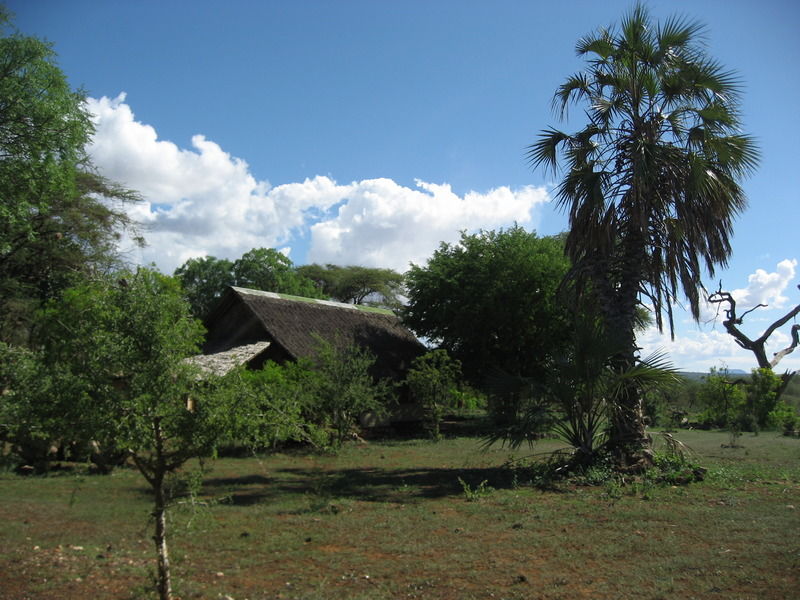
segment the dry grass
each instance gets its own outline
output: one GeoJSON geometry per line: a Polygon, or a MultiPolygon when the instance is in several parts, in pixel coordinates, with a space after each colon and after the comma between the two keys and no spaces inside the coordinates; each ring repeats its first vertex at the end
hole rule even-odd
{"type": "MultiPolygon", "coordinates": [[[[218,460],[205,475],[201,497],[208,505],[185,506],[172,514],[171,550],[180,598],[288,599],[473,598],[661,598],[760,599],[797,597],[800,566],[800,441],[768,434],[740,439],[743,448],[725,448],[727,433],[683,432],[677,435],[696,452],[698,461],[711,469],[707,481],[685,487],[658,487],[643,481],[622,488],[614,482],[595,487],[565,485],[546,491],[524,485],[525,470],[513,475],[500,467],[510,456],[501,447],[481,452],[475,439],[455,438],[436,444],[421,441],[381,442],[346,447],[340,455],[278,454],[262,458],[218,460]],[[485,480],[484,492],[466,497],[460,477],[474,493],[485,480]]],[[[0,486],[0,599],[146,598],[152,562],[147,490],[134,471],[121,469],[109,477],[60,474],[43,477],[2,476],[0,486]]]]}

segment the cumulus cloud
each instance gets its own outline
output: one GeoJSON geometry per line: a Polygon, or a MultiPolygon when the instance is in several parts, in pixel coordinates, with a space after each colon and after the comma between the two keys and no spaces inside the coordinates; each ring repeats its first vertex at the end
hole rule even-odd
{"type": "Polygon", "coordinates": [[[455,194],[449,185],[439,185],[417,181],[417,190],[402,186],[389,179],[374,179],[348,185],[346,200],[340,207],[335,217],[314,224],[311,228],[310,262],[330,262],[338,264],[358,264],[388,267],[403,271],[407,269],[410,262],[420,263],[430,256],[441,241],[451,242],[457,239],[460,230],[490,229],[512,223],[530,224],[534,221],[533,208],[549,199],[544,188],[524,187],[515,191],[503,186],[484,193],[471,192],[461,196],[455,194]]]}
{"type": "Polygon", "coordinates": [[[470,192],[460,197],[448,185],[417,181],[415,188],[405,187],[389,179],[371,179],[340,185],[330,177],[318,176],[273,187],[268,181],[254,177],[245,161],[224,151],[219,145],[199,134],[192,137],[189,150],[159,138],[154,127],[137,121],[123,93],[115,98],[88,99],[88,107],[94,117],[96,132],[89,151],[95,165],[106,176],[140,192],[146,201],[133,209],[131,215],[146,226],[145,236],[149,244],[138,259],[142,262],[154,262],[167,273],[190,257],[208,255],[235,258],[255,246],[280,247],[287,252],[299,240],[309,237],[308,262],[351,264],[406,269],[410,261],[423,262],[442,241],[454,241],[462,229],[494,228],[510,224],[535,225],[536,207],[549,200],[545,189],[529,186],[514,190],[503,186],[484,193],[470,192]]]}
{"type": "Polygon", "coordinates": [[[777,264],[776,271],[769,273],[763,269],[758,269],[748,277],[748,287],[731,291],[738,305],[745,307],[751,307],[760,304],[764,304],[772,308],[782,308],[789,299],[782,294],[789,283],[795,276],[795,269],[798,263],[796,259],[784,259],[777,264]]]}

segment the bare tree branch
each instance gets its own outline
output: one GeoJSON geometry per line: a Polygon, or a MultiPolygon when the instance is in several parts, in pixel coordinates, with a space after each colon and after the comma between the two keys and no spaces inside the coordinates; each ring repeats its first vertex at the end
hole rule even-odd
{"type": "Polygon", "coordinates": [[[779,327],[784,325],[791,319],[800,314],[800,303],[771,324],[760,337],[754,340],[749,337],[740,330],[739,326],[743,324],[744,317],[755,310],[766,305],[760,304],[746,311],[739,317],[736,313],[736,301],[729,292],[723,291],[720,283],[719,289],[708,297],[708,302],[714,304],[727,304],[728,308],[724,309],[726,316],[723,325],[727,331],[741,347],[754,353],[760,368],[774,369],[782,358],[794,351],[799,343],[800,325],[796,324],[791,328],[792,343],[786,348],[774,354],[772,360],[768,360],[765,346],[768,339],[779,327]]]}

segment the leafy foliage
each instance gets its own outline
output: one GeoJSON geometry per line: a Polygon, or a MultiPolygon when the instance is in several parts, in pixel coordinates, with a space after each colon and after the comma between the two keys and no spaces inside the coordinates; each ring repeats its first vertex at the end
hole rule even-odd
{"type": "Polygon", "coordinates": [[[8,444],[11,455],[19,459],[21,464],[33,467],[36,472],[45,472],[49,467],[49,461],[54,440],[59,432],[59,424],[56,413],[51,410],[53,399],[58,398],[62,387],[54,384],[53,378],[43,365],[40,356],[33,351],[23,347],[12,347],[0,341],[0,443],[8,444]]]}
{"type": "Polygon", "coordinates": [[[745,401],[745,392],[743,386],[735,383],[726,368],[717,369],[713,367],[697,391],[697,402],[706,409],[700,418],[706,424],[716,427],[725,427],[729,423],[735,420],[735,416],[745,401]]]}
{"type": "Polygon", "coordinates": [[[310,362],[302,360],[281,365],[269,360],[260,371],[241,370],[234,375],[240,379],[240,385],[231,387],[239,396],[237,410],[248,422],[242,422],[243,428],[232,432],[232,439],[239,443],[245,441],[255,448],[267,448],[279,441],[291,440],[308,443],[315,447],[325,447],[329,441],[325,430],[319,426],[319,418],[316,411],[315,380],[317,376],[312,370],[310,362]]]}
{"type": "Polygon", "coordinates": [[[120,266],[116,245],[123,230],[129,230],[134,241],[141,242],[124,206],[139,199],[135,193],[94,174],[84,149],[94,131],[91,119],[86,111],[82,92],[71,90],[65,76],[56,63],[51,45],[34,38],[6,32],[10,28],[5,10],[0,7],[0,26],[5,32],[0,39],[0,339],[15,343],[27,343],[34,311],[44,301],[53,297],[80,277],[120,266]]]}
{"type": "Polygon", "coordinates": [[[256,248],[247,252],[234,262],[213,257],[192,258],[176,269],[175,275],[180,281],[194,316],[201,318],[207,316],[227,287],[234,286],[312,298],[322,297],[312,281],[299,272],[288,257],[274,249],[256,248]]]}
{"type": "Polygon", "coordinates": [[[697,395],[699,403],[704,410],[700,417],[701,422],[709,426],[730,428],[736,431],[756,431],[767,428],[785,427],[787,421],[793,423],[796,410],[781,398],[779,392],[783,387],[782,379],[770,369],[754,369],[748,379],[731,377],[726,368],[712,368],[710,373],[699,387],[697,395]]]}
{"type": "Polygon", "coordinates": [[[385,382],[376,382],[369,372],[376,358],[367,350],[356,345],[338,346],[319,338],[314,358],[310,361],[314,373],[305,380],[313,399],[308,418],[329,432],[329,445],[334,449],[339,448],[343,442],[350,438],[359,417],[369,411],[381,414],[385,408],[385,401],[389,395],[389,389],[385,382]]]}
{"type": "Polygon", "coordinates": [[[461,378],[461,367],[460,362],[451,358],[445,349],[431,351],[414,359],[406,377],[406,382],[412,396],[422,407],[425,425],[431,437],[436,441],[440,436],[440,424],[445,408],[455,406],[460,398],[455,393],[461,378]]]}
{"type": "Polygon", "coordinates": [[[236,281],[233,272],[233,263],[226,259],[219,259],[211,256],[196,258],[190,258],[182,265],[176,269],[174,275],[181,283],[186,299],[189,303],[193,315],[197,318],[202,318],[208,315],[227,287],[234,285],[236,281]]]}
{"type": "Polygon", "coordinates": [[[403,314],[404,322],[419,335],[428,338],[462,363],[464,373],[470,382],[479,385],[498,370],[515,375],[540,376],[553,353],[558,351],[569,331],[568,309],[556,298],[556,291],[570,264],[564,256],[562,240],[556,237],[539,237],[517,226],[509,229],[468,235],[463,232],[459,244],[442,244],[423,268],[413,264],[407,276],[409,302],[403,314]]]}
{"type": "Polygon", "coordinates": [[[276,249],[259,248],[248,251],[233,263],[234,283],[238,286],[261,290],[315,298],[320,297],[312,282],[298,273],[290,259],[276,249]]]}
{"type": "MultiPolygon", "coordinates": [[[[209,455],[226,435],[244,436],[255,427],[259,438],[264,439],[264,423],[272,423],[250,393],[240,393],[235,378],[220,382],[209,376],[201,382],[199,371],[184,359],[196,352],[202,337],[202,326],[192,318],[176,281],[148,269],[137,270],[67,289],[59,300],[50,303],[42,319],[43,358],[55,374],[73,384],[54,399],[49,413],[66,431],[128,454],[151,487],[154,496],[155,540],[158,557],[158,586],[161,599],[171,598],[170,570],[166,544],[166,511],[170,501],[166,479],[190,458],[209,455]]],[[[271,426],[267,429],[275,436],[285,432],[285,428],[271,426]]]]}
{"type": "Polygon", "coordinates": [[[620,372],[614,365],[614,358],[618,350],[599,320],[583,318],[578,321],[567,349],[550,363],[547,375],[542,379],[503,377],[494,381],[494,394],[504,401],[506,428],[500,428],[488,436],[487,443],[503,440],[513,448],[532,443],[544,434],[555,434],[573,449],[565,466],[567,470],[591,466],[611,454],[608,431],[617,413],[626,409],[619,399],[627,387],[634,386],[639,390],[657,389],[678,382],[677,372],[671,368],[660,354],[639,361],[628,370],[620,372]]]}

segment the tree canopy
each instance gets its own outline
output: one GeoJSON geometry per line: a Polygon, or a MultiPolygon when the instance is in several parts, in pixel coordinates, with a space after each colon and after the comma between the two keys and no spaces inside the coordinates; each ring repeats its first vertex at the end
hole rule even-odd
{"type": "Polygon", "coordinates": [[[365,304],[392,309],[400,308],[403,291],[403,275],[390,269],[374,268],[359,266],[341,266],[330,264],[324,266],[317,264],[298,266],[298,272],[313,281],[324,295],[336,301],[355,304],[365,304]]]}
{"type": "Polygon", "coordinates": [[[235,261],[213,257],[192,258],[176,269],[175,275],[181,283],[194,315],[199,318],[205,318],[224,291],[229,285],[312,298],[323,298],[322,294],[311,280],[296,268],[288,257],[274,249],[257,248],[249,251],[235,261]]]}
{"type": "Polygon", "coordinates": [[[481,384],[486,377],[496,371],[517,375],[535,376],[543,372],[549,359],[565,338],[570,322],[565,305],[557,299],[556,291],[569,268],[561,237],[541,237],[518,226],[506,230],[483,232],[470,235],[463,233],[458,244],[443,243],[424,266],[413,265],[407,275],[408,304],[403,313],[404,322],[419,335],[447,350],[451,356],[461,362],[465,377],[474,384],[481,384]]]}
{"type": "MultiPolygon", "coordinates": [[[[608,331],[620,338],[618,368],[623,372],[636,363],[635,323],[636,307],[644,298],[653,306],[657,327],[662,328],[664,314],[672,331],[672,308],[682,290],[696,320],[699,314],[702,271],[725,265],[731,252],[730,239],[734,219],[747,204],[739,181],[757,165],[757,152],[752,138],[742,134],[739,113],[739,80],[704,52],[702,26],[677,17],[654,23],[643,5],[636,5],[622,20],[618,28],[602,29],[579,40],[575,51],[587,61],[585,70],[568,77],[555,93],[554,104],[565,117],[570,104],[583,104],[589,123],[573,135],[552,128],[543,131],[528,153],[532,165],[563,170],[564,175],[557,188],[557,202],[569,215],[570,228],[565,244],[573,264],[571,276],[607,322],[608,331]]],[[[633,461],[647,445],[642,416],[640,395],[630,386],[614,424],[611,441],[633,461]]]]}
{"type": "Polygon", "coordinates": [[[104,179],[93,171],[84,149],[93,134],[93,125],[85,107],[83,93],[71,89],[50,45],[38,39],[12,32],[7,13],[0,6],[0,27],[4,31],[0,41],[0,340],[26,343],[33,311],[41,302],[56,295],[83,274],[105,270],[119,264],[116,243],[122,231],[133,225],[123,206],[138,199],[135,193],[104,179]]]}

